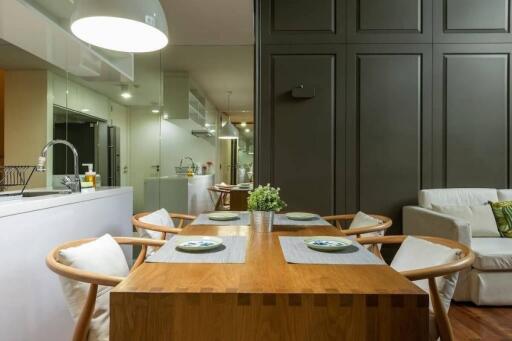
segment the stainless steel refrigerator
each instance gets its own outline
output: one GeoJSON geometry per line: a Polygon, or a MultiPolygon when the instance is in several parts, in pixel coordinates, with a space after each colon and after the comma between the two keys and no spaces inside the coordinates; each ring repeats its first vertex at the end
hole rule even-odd
{"type": "Polygon", "coordinates": [[[107,182],[108,186],[121,186],[121,180],[120,171],[121,167],[120,156],[120,128],[115,126],[109,126],[108,129],[108,178],[107,182]]]}

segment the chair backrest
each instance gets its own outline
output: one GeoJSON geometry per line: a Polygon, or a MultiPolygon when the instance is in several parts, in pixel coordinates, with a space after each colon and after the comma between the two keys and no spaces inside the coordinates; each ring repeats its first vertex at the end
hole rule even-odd
{"type": "MultiPolygon", "coordinates": [[[[408,244],[410,248],[406,253],[400,255],[400,248],[395,257],[407,257],[421,264],[416,269],[411,266],[406,266],[407,270],[403,271],[399,269],[400,273],[412,281],[427,280],[430,299],[435,317],[436,329],[442,340],[454,340],[453,333],[448,317],[446,305],[451,299],[454,287],[456,283],[442,283],[441,289],[447,291],[442,300],[438,288],[439,281],[435,279],[442,277],[446,280],[450,280],[449,276],[456,274],[462,270],[470,267],[474,261],[474,253],[465,245],[451,240],[434,237],[389,236],[380,237],[362,238],[357,240],[362,244],[401,244],[407,239],[421,242],[408,244]],[[437,260],[433,258],[434,253],[441,253],[440,247],[451,250],[458,256],[452,258],[449,253],[445,253],[446,257],[437,257],[437,260]],[[415,245],[420,247],[424,250],[421,255],[408,253],[411,249],[413,253],[415,245]],[[433,245],[429,253],[428,246],[425,242],[433,245]],[[423,257],[427,259],[416,259],[423,257]]],[[[422,283],[416,283],[421,287],[423,287],[422,283]]]]}
{"type": "Polygon", "coordinates": [[[368,215],[381,222],[377,223],[366,226],[347,229],[342,228],[344,222],[353,220],[356,214],[342,214],[340,215],[334,215],[321,217],[325,220],[332,223],[346,235],[356,235],[358,238],[364,234],[384,231],[389,228],[392,224],[392,220],[388,217],[380,215],[372,214],[368,215]]]}
{"type": "Polygon", "coordinates": [[[190,222],[196,219],[196,217],[192,215],[181,214],[177,213],[169,213],[170,218],[178,221],[177,227],[171,227],[152,224],[146,223],[140,220],[142,218],[152,213],[150,212],[140,212],[142,213],[135,214],[132,218],[132,224],[138,229],[145,229],[150,231],[159,232],[161,240],[166,240],[167,233],[176,234],[181,232],[182,228],[186,226],[186,222],[190,222]]]}
{"type": "Polygon", "coordinates": [[[431,209],[433,204],[441,206],[462,206],[483,205],[489,201],[498,201],[498,192],[496,189],[484,188],[448,188],[444,189],[424,189],[419,191],[418,198],[418,202],[420,207],[431,209]]]}
{"type": "MultiPolygon", "coordinates": [[[[93,317],[97,317],[98,321],[96,328],[103,330],[95,331],[97,335],[108,335],[108,324],[102,323],[105,320],[104,315],[108,315],[108,293],[101,295],[101,301],[97,303],[99,286],[113,287],[122,281],[125,278],[121,277],[98,273],[88,270],[81,269],[66,265],[61,262],[61,251],[82,246],[82,245],[96,241],[96,238],[85,239],[67,242],[56,247],[46,256],[46,264],[50,270],[63,277],[62,283],[64,287],[69,282],[75,281],[90,285],[86,293],[77,297],[71,298],[70,306],[82,307],[80,312],[76,314],[76,323],[73,335],[73,341],[82,341],[86,339],[93,317]]],[[[138,245],[142,246],[141,251],[130,271],[132,271],[144,262],[146,251],[148,246],[158,247],[163,245],[165,241],[138,238],[122,237],[114,237],[113,239],[119,244],[123,244],[138,245]]],[[[74,288],[81,287],[74,285],[74,288]]]]}

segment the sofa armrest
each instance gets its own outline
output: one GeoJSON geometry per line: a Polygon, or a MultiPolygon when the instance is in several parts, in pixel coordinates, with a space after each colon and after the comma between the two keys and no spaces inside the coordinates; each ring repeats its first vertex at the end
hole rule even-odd
{"type": "Polygon", "coordinates": [[[469,222],[461,219],[416,206],[405,206],[403,209],[403,233],[407,235],[432,236],[444,238],[457,241],[471,247],[471,231],[469,222]]]}

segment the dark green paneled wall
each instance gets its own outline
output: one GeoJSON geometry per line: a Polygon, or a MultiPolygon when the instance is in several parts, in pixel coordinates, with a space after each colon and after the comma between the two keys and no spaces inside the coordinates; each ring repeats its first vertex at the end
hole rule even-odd
{"type": "Polygon", "coordinates": [[[393,233],[401,233],[401,206],[416,203],[418,189],[437,187],[509,187],[511,180],[510,59],[512,51],[512,34],[510,30],[511,0],[314,0],[261,0],[256,2],[257,54],[257,152],[257,178],[260,183],[272,182],[280,187],[292,210],[312,210],[323,214],[365,211],[390,215],[394,220],[393,233]]]}

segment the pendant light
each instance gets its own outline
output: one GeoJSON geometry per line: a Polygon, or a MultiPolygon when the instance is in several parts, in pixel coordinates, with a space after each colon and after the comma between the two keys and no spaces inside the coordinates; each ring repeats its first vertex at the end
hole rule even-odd
{"type": "Polygon", "coordinates": [[[71,32],[80,39],[92,45],[111,50],[123,52],[149,52],[163,49],[168,43],[168,29],[165,15],[159,0],[79,0],[71,17],[71,32]]]}
{"type": "Polygon", "coordinates": [[[231,123],[229,114],[230,112],[230,97],[232,93],[233,92],[229,91],[227,92],[228,110],[228,121],[221,127],[219,135],[219,139],[227,139],[231,140],[240,138],[239,137],[239,132],[237,128],[231,123]]]}

